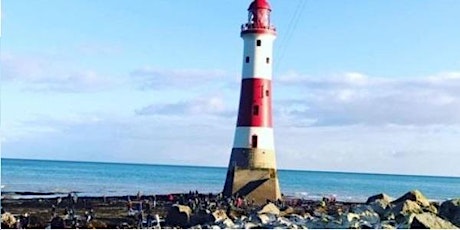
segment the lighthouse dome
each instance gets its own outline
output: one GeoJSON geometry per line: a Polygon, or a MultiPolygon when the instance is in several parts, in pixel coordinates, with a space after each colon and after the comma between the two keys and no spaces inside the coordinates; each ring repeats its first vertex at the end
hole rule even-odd
{"type": "Polygon", "coordinates": [[[250,11],[256,10],[259,9],[266,9],[271,10],[270,4],[269,4],[267,0],[254,0],[250,5],[248,9],[250,11]]]}

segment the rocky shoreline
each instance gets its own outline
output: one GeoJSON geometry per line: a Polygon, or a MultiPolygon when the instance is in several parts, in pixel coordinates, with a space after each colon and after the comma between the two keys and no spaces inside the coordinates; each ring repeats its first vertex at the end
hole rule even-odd
{"type": "Polygon", "coordinates": [[[217,194],[200,194],[196,191],[185,194],[174,194],[150,196],[138,194],[134,196],[90,197],[79,197],[74,193],[61,197],[46,198],[16,199],[2,197],[2,229],[7,228],[179,228],[212,229],[273,228],[289,228],[293,229],[306,228],[377,228],[381,229],[400,228],[434,228],[451,229],[460,227],[460,198],[439,202],[431,202],[419,191],[415,190],[407,193],[396,199],[391,198],[383,193],[369,197],[366,203],[355,203],[335,201],[334,197],[316,201],[287,197],[282,201],[268,202],[262,205],[253,204],[242,197],[224,198],[217,194]]]}

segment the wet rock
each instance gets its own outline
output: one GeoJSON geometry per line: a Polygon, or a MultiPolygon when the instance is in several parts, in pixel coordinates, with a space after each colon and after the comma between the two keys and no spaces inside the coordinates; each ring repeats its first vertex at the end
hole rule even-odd
{"type": "Polygon", "coordinates": [[[104,222],[96,219],[92,219],[94,220],[91,220],[87,227],[87,228],[104,229],[108,228],[107,224],[104,222]]]}
{"type": "Polygon", "coordinates": [[[306,219],[303,217],[297,214],[293,214],[289,215],[289,220],[293,223],[297,225],[304,225],[306,223],[306,219]]]}
{"type": "Polygon", "coordinates": [[[65,226],[64,219],[58,216],[56,216],[52,218],[50,225],[51,229],[61,229],[65,228],[65,226]]]}
{"type": "Polygon", "coordinates": [[[399,198],[390,203],[396,205],[400,203],[404,202],[408,200],[416,202],[420,207],[426,207],[430,206],[430,203],[428,199],[418,190],[414,190],[405,194],[399,198]]]}
{"type": "Polygon", "coordinates": [[[189,206],[179,205],[173,205],[169,210],[168,212],[165,220],[165,224],[169,226],[178,226],[182,228],[189,227],[190,225],[191,209],[189,206]]]}
{"type": "Polygon", "coordinates": [[[368,205],[378,200],[379,200],[387,204],[389,204],[391,201],[391,197],[384,193],[380,193],[382,194],[379,194],[372,196],[367,199],[366,204],[368,204],[368,205]]]}
{"type": "Polygon", "coordinates": [[[425,229],[453,229],[458,228],[450,222],[439,217],[432,213],[420,213],[422,214],[417,214],[413,219],[412,223],[410,224],[410,228],[425,229]]]}
{"type": "MultiPolygon", "coordinates": [[[[191,216],[190,219],[190,224],[193,225],[198,225],[215,222],[215,218],[214,217],[209,210],[201,210],[191,216]]],[[[225,215],[225,212],[224,213],[225,215]]]]}
{"type": "Polygon", "coordinates": [[[454,199],[443,202],[439,208],[439,215],[444,218],[448,220],[455,225],[460,228],[460,198],[456,199],[454,199]]]}
{"type": "Polygon", "coordinates": [[[304,226],[305,226],[309,229],[325,229],[328,222],[325,222],[320,219],[316,218],[311,220],[310,220],[306,222],[304,226]]]}
{"type": "Polygon", "coordinates": [[[280,215],[280,211],[277,206],[272,203],[269,203],[267,204],[257,213],[262,214],[272,214],[278,216],[280,215]]]}
{"type": "Polygon", "coordinates": [[[16,218],[10,213],[8,212],[6,212],[2,214],[2,220],[1,224],[2,228],[4,227],[11,228],[15,228],[15,226],[17,222],[16,218]]]}

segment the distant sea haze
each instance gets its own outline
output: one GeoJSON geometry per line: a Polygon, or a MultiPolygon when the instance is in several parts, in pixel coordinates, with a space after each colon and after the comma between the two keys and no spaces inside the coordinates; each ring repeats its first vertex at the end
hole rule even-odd
{"type": "MultiPolygon", "coordinates": [[[[198,190],[203,193],[218,193],[222,191],[226,173],[226,168],[220,167],[204,167],[108,163],[55,161],[41,160],[1,159],[1,176],[2,192],[40,192],[67,193],[73,191],[78,191],[80,196],[92,196],[135,195],[139,190],[144,194],[159,194],[178,193],[198,190]]],[[[282,192],[286,195],[295,196],[311,199],[320,199],[324,196],[335,195],[340,201],[365,201],[369,196],[381,193],[385,193],[396,198],[411,190],[418,189],[431,200],[445,200],[451,198],[460,197],[460,177],[415,176],[330,172],[279,170],[278,174],[282,192]]]]}

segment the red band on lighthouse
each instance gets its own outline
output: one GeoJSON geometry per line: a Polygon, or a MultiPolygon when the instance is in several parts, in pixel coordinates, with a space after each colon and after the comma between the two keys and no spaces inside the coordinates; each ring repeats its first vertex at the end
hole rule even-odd
{"type": "Polygon", "coordinates": [[[251,78],[247,79],[243,79],[242,83],[240,101],[238,119],[237,126],[244,126],[267,127],[272,127],[271,102],[271,80],[256,78],[251,78]]]}

